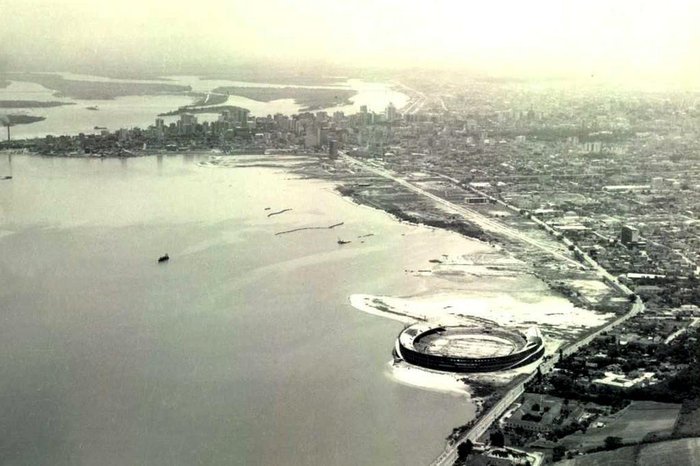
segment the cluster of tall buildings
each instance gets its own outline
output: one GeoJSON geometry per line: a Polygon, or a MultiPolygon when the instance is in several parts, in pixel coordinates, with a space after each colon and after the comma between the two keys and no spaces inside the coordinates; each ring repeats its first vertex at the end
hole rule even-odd
{"type": "MultiPolygon", "coordinates": [[[[323,151],[334,157],[346,144],[361,145],[371,153],[383,153],[384,146],[396,126],[391,123],[402,121],[402,116],[393,104],[389,104],[383,112],[377,113],[368,110],[367,106],[361,106],[360,112],[353,115],[346,115],[341,110],[331,113],[324,111],[300,113],[290,116],[282,114],[268,115],[264,117],[252,117],[247,109],[232,106],[224,108],[215,120],[200,122],[194,113],[182,113],[168,123],[166,118],[160,117],[143,133],[145,139],[151,147],[166,144],[216,144],[250,146],[284,149],[291,148],[317,152],[323,151]]],[[[119,140],[128,143],[133,137],[132,131],[124,130],[119,140]]]]}
{"type": "Polygon", "coordinates": [[[152,134],[157,137],[174,136],[190,136],[201,133],[207,134],[220,135],[237,128],[244,128],[248,127],[249,112],[247,109],[236,107],[230,107],[222,111],[216,121],[200,123],[195,115],[190,113],[182,113],[177,121],[167,124],[163,118],[156,118],[154,126],[148,127],[152,134]]]}

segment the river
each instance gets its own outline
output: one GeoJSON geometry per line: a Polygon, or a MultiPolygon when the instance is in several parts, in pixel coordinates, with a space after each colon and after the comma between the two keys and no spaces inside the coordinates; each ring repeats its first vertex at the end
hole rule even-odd
{"type": "MultiPolygon", "coordinates": [[[[0,109],[0,114],[22,114],[45,117],[45,120],[30,124],[14,126],[11,131],[13,139],[20,139],[36,137],[99,133],[99,128],[106,128],[110,131],[135,127],[146,128],[154,123],[159,114],[171,111],[183,106],[192,104],[194,99],[185,95],[126,96],[108,100],[88,100],[54,96],[54,91],[35,83],[12,80],[6,88],[0,88],[0,100],[60,101],[74,104],[45,108],[0,109]],[[87,108],[96,106],[99,110],[91,110],[87,108]]],[[[196,92],[205,93],[221,86],[262,87],[340,88],[353,90],[357,93],[350,99],[350,104],[322,109],[329,112],[342,111],[349,115],[359,112],[361,106],[367,106],[370,111],[381,112],[392,102],[399,109],[408,102],[409,96],[395,90],[387,83],[369,82],[358,79],[341,80],[336,86],[303,86],[292,84],[277,84],[205,79],[194,76],[168,76],[164,83],[190,86],[196,92]]],[[[231,95],[225,104],[248,108],[253,116],[262,117],[279,113],[290,115],[298,113],[304,107],[291,99],[278,99],[267,102],[257,101],[241,96],[231,95]]],[[[82,81],[145,82],[137,80],[117,80],[98,76],[58,73],[66,79],[82,81]]],[[[200,122],[217,120],[218,114],[197,114],[200,122]]],[[[164,117],[166,124],[177,120],[177,116],[164,117]]]]}
{"type": "Polygon", "coordinates": [[[347,299],[354,293],[405,296],[426,289],[425,277],[405,271],[426,268],[428,261],[442,254],[468,253],[483,246],[452,233],[399,223],[383,212],[354,204],[336,194],[328,182],[299,179],[283,168],[219,168],[200,166],[207,156],[169,155],[117,160],[46,158],[2,154],[0,158],[0,176],[11,173],[14,179],[0,182],[0,413],[0,464],[190,465],[194,464],[417,465],[429,463],[442,449],[445,435],[474,416],[474,406],[463,397],[399,384],[387,368],[394,340],[403,325],[354,310],[347,299]],[[275,232],[310,226],[327,226],[340,222],[345,224],[332,230],[311,230],[281,235],[275,232]],[[172,259],[160,265],[155,259],[167,252],[172,259]],[[268,214],[284,209],[292,210],[268,218],[268,214]],[[341,247],[337,238],[353,241],[341,247]]]}

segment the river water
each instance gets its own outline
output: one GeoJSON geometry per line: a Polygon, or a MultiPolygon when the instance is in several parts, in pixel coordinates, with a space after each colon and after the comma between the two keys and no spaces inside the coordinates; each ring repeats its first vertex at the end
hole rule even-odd
{"type": "MultiPolygon", "coordinates": [[[[139,127],[144,129],[153,124],[158,115],[193,103],[193,98],[183,95],[126,96],[108,100],[88,100],[54,96],[54,91],[35,83],[16,81],[11,81],[10,85],[0,89],[0,100],[66,101],[75,105],[44,108],[0,109],[0,114],[22,114],[45,117],[44,121],[12,127],[12,138],[19,139],[36,137],[99,133],[98,127],[113,131],[123,128],[139,127]],[[87,109],[96,106],[99,110],[87,109]]],[[[356,93],[350,100],[351,104],[323,109],[328,112],[341,111],[350,114],[359,112],[361,106],[366,105],[370,111],[383,112],[390,102],[400,109],[408,102],[409,96],[395,90],[388,83],[368,82],[357,79],[350,79],[339,83],[332,88],[354,89],[356,93]]],[[[253,116],[262,117],[279,113],[290,115],[298,113],[302,108],[294,99],[280,99],[267,102],[257,101],[240,96],[232,95],[225,104],[248,108],[253,116]]],[[[206,93],[220,86],[265,87],[311,87],[288,84],[276,84],[204,79],[194,76],[169,76],[164,83],[191,86],[194,92],[206,93]]],[[[83,81],[142,82],[137,80],[117,80],[96,76],[58,73],[66,79],[83,81]]],[[[197,114],[199,122],[217,120],[218,114],[197,114]]],[[[179,116],[164,117],[166,124],[175,121],[179,116]]],[[[326,88],[332,86],[312,86],[326,88]]]]}
{"type": "Polygon", "coordinates": [[[397,384],[386,367],[401,324],[354,310],[347,300],[352,293],[403,296],[425,287],[422,276],[405,272],[427,267],[429,260],[443,254],[466,253],[482,246],[452,233],[402,224],[382,212],[354,204],[336,195],[328,182],[299,179],[282,168],[214,168],[199,165],[207,156],[166,155],[122,160],[66,159],[0,155],[0,175],[13,174],[13,180],[0,183],[0,464],[190,465],[194,464],[425,465],[441,451],[446,434],[473,417],[474,408],[464,397],[397,384]],[[275,236],[276,232],[302,227],[331,225],[340,222],[345,224],[332,230],[311,230],[275,236]],[[160,265],[155,260],[167,251],[172,260],[160,265]],[[289,208],[293,210],[269,217],[269,213],[289,208]],[[340,247],[338,237],[353,242],[340,247]]]}

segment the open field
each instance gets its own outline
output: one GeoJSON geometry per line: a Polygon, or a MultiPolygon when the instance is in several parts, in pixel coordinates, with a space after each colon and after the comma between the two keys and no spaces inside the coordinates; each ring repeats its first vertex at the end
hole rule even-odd
{"type": "Polygon", "coordinates": [[[688,466],[695,466],[700,465],[700,438],[690,438],[669,441],[646,445],[642,449],[639,454],[637,464],[644,466],[677,466],[681,465],[688,466]]]}
{"type": "Polygon", "coordinates": [[[678,421],[675,427],[674,434],[678,436],[700,436],[700,403],[698,400],[684,402],[678,421]]]}
{"type": "Polygon", "coordinates": [[[635,446],[618,448],[617,450],[600,452],[576,457],[572,459],[554,463],[559,466],[628,466],[635,465],[636,457],[635,446]]]}
{"type": "Polygon", "coordinates": [[[624,443],[636,443],[648,438],[652,433],[660,436],[671,435],[680,411],[680,405],[645,401],[634,401],[630,406],[611,416],[599,419],[606,425],[600,428],[589,428],[585,434],[578,433],[567,436],[562,440],[563,444],[572,449],[588,450],[603,445],[606,437],[620,437],[624,443]]]}
{"type": "Polygon", "coordinates": [[[563,466],[626,466],[630,465],[643,466],[700,466],[700,438],[687,438],[647,444],[640,447],[634,446],[624,447],[616,450],[594,453],[577,457],[573,459],[561,461],[555,464],[563,466]]]}
{"type": "Polygon", "coordinates": [[[515,345],[506,339],[484,334],[475,333],[471,334],[461,334],[445,335],[435,334],[425,337],[416,344],[416,348],[420,351],[432,354],[438,354],[446,356],[471,357],[496,357],[505,356],[513,353],[515,349],[515,345]]]}

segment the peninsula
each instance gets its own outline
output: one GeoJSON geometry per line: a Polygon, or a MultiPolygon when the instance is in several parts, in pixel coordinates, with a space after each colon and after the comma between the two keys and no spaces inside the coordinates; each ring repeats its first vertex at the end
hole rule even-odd
{"type": "Polygon", "coordinates": [[[337,88],[309,88],[287,87],[276,88],[272,87],[253,87],[231,86],[223,86],[213,90],[214,93],[235,95],[262,102],[268,102],[281,99],[293,99],[299,104],[304,106],[305,110],[316,109],[341,105],[347,105],[351,103],[350,98],[354,96],[357,92],[351,89],[337,88]]]}
{"type": "Polygon", "coordinates": [[[67,105],[75,105],[74,102],[46,101],[20,100],[0,100],[0,108],[46,108],[62,106],[67,105]]]}
{"type": "MultiPolygon", "coordinates": [[[[219,164],[236,161],[226,154],[310,154],[295,171],[305,177],[332,180],[340,192],[359,203],[384,210],[401,219],[453,230],[481,241],[490,249],[507,253],[508,263],[436,259],[436,272],[420,269],[415,274],[442,274],[440,278],[468,283],[473,275],[522,272],[533,276],[573,307],[548,312],[512,313],[517,324],[539,326],[546,351],[541,364],[528,373],[515,372],[490,382],[469,374],[460,379],[473,398],[481,400],[476,418],[455,429],[435,464],[450,465],[506,452],[556,460],[603,449],[618,451],[645,442],[661,448],[673,439],[700,438],[700,360],[700,303],[697,205],[700,199],[698,162],[697,112],[692,95],[640,96],[625,90],[577,95],[542,93],[525,85],[470,82],[468,93],[463,82],[416,82],[410,83],[411,101],[400,110],[390,105],[380,115],[365,108],[353,115],[324,112],[255,117],[244,111],[223,111],[216,121],[199,122],[189,113],[168,124],[160,118],[150,127],[74,137],[57,137],[2,143],[3,147],[48,155],[92,157],[143,155],[181,151],[220,154],[212,159],[219,164]],[[663,418],[663,430],[644,427],[629,433],[624,426],[636,419],[649,424],[663,418]],[[644,108],[658,116],[653,122],[645,116],[644,108]],[[571,319],[578,313],[587,319],[571,319]]],[[[444,314],[454,313],[460,301],[415,303],[390,297],[370,297],[359,304],[367,311],[394,314],[409,307],[444,314]]],[[[283,89],[264,89],[265,99],[283,96],[283,89]]],[[[480,311],[462,304],[464,314],[474,315],[480,311]]],[[[387,358],[393,343],[387,339],[387,358]]]]}
{"type": "Polygon", "coordinates": [[[89,100],[109,100],[124,96],[171,94],[183,94],[191,91],[191,87],[187,86],[153,82],[92,81],[88,81],[65,79],[61,75],[53,73],[5,73],[0,75],[0,82],[4,80],[15,80],[35,83],[55,91],[56,97],[66,97],[89,100]]]}

